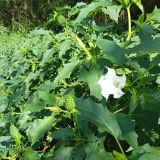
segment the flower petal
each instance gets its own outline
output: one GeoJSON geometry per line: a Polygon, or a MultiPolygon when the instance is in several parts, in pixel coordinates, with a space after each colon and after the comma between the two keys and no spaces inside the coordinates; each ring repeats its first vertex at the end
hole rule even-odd
{"type": "Polygon", "coordinates": [[[98,82],[99,86],[100,84],[101,89],[101,93],[108,101],[108,98],[110,94],[114,96],[114,98],[119,98],[125,93],[121,90],[125,85],[126,81],[126,77],[124,73],[123,76],[117,76],[115,70],[110,68],[106,67],[108,70],[107,74],[100,77],[99,81],[98,82]]]}
{"type": "Polygon", "coordinates": [[[112,76],[112,77],[116,76],[116,73],[114,69],[107,67],[106,67],[108,71],[107,74],[107,76],[112,76]]]}
{"type": "Polygon", "coordinates": [[[118,76],[116,77],[119,82],[119,88],[121,89],[125,87],[126,79],[126,77],[124,73],[123,76],[118,76]]]}
{"type": "Polygon", "coordinates": [[[124,96],[124,92],[122,91],[121,90],[121,89],[117,89],[117,90],[114,94],[114,98],[120,98],[123,94],[124,96]]]}

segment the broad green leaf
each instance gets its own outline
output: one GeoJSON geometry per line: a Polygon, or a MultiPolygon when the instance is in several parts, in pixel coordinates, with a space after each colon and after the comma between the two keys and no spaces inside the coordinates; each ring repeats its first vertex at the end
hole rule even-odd
{"type": "Polygon", "coordinates": [[[65,140],[66,138],[75,136],[75,135],[72,129],[67,127],[65,128],[61,128],[53,133],[53,137],[56,139],[60,139],[65,140]]]}
{"type": "Polygon", "coordinates": [[[54,105],[56,102],[56,98],[54,93],[50,93],[45,91],[38,91],[38,95],[39,99],[42,99],[44,101],[45,105],[54,105]]]}
{"type": "Polygon", "coordinates": [[[159,52],[160,50],[160,44],[159,46],[160,42],[160,37],[156,38],[151,40],[143,41],[138,45],[136,45],[136,46],[132,48],[127,51],[129,53],[135,53],[137,52],[141,55],[148,54],[150,52],[159,52]]]}
{"type": "Polygon", "coordinates": [[[86,156],[85,160],[116,160],[112,155],[107,152],[102,148],[98,146],[94,143],[92,143],[88,144],[85,148],[86,152],[86,156]]]}
{"type": "Polygon", "coordinates": [[[49,61],[49,59],[51,59],[53,55],[54,52],[53,49],[48,49],[48,51],[47,49],[45,53],[43,53],[43,57],[41,62],[40,65],[44,65],[45,63],[49,61]]]}
{"type": "Polygon", "coordinates": [[[125,56],[124,55],[124,49],[120,48],[116,43],[116,42],[105,39],[98,39],[96,43],[99,48],[101,49],[103,54],[105,58],[109,60],[113,63],[120,65],[123,65],[125,56]]]}
{"type": "Polygon", "coordinates": [[[92,2],[92,3],[88,5],[84,8],[81,9],[79,14],[76,20],[75,19],[75,23],[79,23],[86,18],[87,18],[88,15],[95,10],[101,7],[106,7],[112,4],[113,3],[109,0],[100,0],[96,2],[92,2]]]}
{"type": "Polygon", "coordinates": [[[27,133],[29,140],[32,144],[32,145],[36,143],[39,139],[43,137],[46,132],[50,129],[51,129],[52,125],[52,124],[55,120],[56,119],[52,116],[47,116],[49,117],[45,117],[42,119],[37,119],[33,122],[32,122],[30,126],[27,130],[27,133]]]}
{"type": "Polygon", "coordinates": [[[146,17],[146,21],[148,22],[153,21],[160,22],[160,15],[159,17],[160,13],[160,9],[159,9],[156,7],[155,7],[152,13],[147,14],[146,17]]]}
{"type": "Polygon", "coordinates": [[[16,143],[18,146],[21,142],[21,140],[22,136],[19,131],[17,127],[16,127],[12,124],[10,127],[10,134],[12,138],[16,143]]]}
{"type": "Polygon", "coordinates": [[[138,143],[137,140],[138,136],[135,131],[135,123],[131,121],[127,115],[125,114],[119,113],[115,115],[119,124],[121,131],[121,135],[120,137],[123,141],[123,139],[125,140],[134,148],[138,147],[138,143]]]}
{"type": "Polygon", "coordinates": [[[80,145],[77,146],[77,144],[74,148],[72,154],[72,160],[84,160],[85,156],[85,145],[84,144],[80,144],[80,145]]]}
{"type": "Polygon", "coordinates": [[[71,63],[64,64],[63,68],[60,70],[59,69],[58,75],[55,80],[54,82],[56,83],[60,81],[66,79],[64,78],[69,78],[71,74],[75,68],[79,63],[78,59],[77,61],[75,61],[71,63]]]}
{"type": "Polygon", "coordinates": [[[21,115],[20,115],[18,120],[19,128],[23,130],[27,128],[29,125],[29,123],[28,122],[32,120],[32,117],[28,114],[31,112],[22,112],[21,115]]]}
{"type": "Polygon", "coordinates": [[[29,36],[34,36],[41,35],[45,35],[49,36],[51,33],[51,31],[45,30],[41,28],[42,29],[36,29],[30,32],[29,36]]]}
{"type": "Polygon", "coordinates": [[[159,160],[160,156],[160,148],[156,147],[149,146],[149,144],[145,144],[145,145],[139,147],[133,151],[131,158],[131,160],[159,160]]]}
{"type": "Polygon", "coordinates": [[[60,50],[59,53],[59,57],[62,57],[66,52],[67,51],[71,48],[72,42],[70,39],[68,39],[64,41],[60,44],[59,49],[60,50]]]}
{"type": "Polygon", "coordinates": [[[142,101],[141,103],[143,110],[150,110],[155,111],[159,113],[160,113],[160,92],[159,90],[155,91],[157,90],[147,90],[143,93],[142,97],[142,101]]]}
{"type": "Polygon", "coordinates": [[[80,72],[79,81],[83,81],[88,83],[90,89],[91,95],[95,96],[96,98],[100,99],[102,98],[101,93],[101,89],[99,83],[98,85],[98,81],[100,77],[102,74],[102,70],[99,70],[101,69],[97,66],[93,66],[88,70],[87,71],[84,67],[80,72]]]}
{"type": "Polygon", "coordinates": [[[55,154],[55,156],[54,160],[71,160],[71,156],[73,148],[71,147],[64,147],[62,146],[61,148],[60,146],[55,154]]]}
{"type": "Polygon", "coordinates": [[[94,22],[92,22],[92,26],[95,31],[99,32],[103,32],[107,30],[108,28],[112,28],[111,24],[105,24],[107,23],[103,24],[97,24],[94,22]]]}
{"type": "Polygon", "coordinates": [[[63,15],[59,15],[57,18],[58,23],[63,26],[64,25],[66,24],[66,20],[64,16],[63,15]]]}
{"type": "Polygon", "coordinates": [[[35,151],[31,148],[29,148],[24,152],[23,156],[24,160],[40,160],[41,159],[37,151],[35,151]]]}
{"type": "Polygon", "coordinates": [[[41,100],[35,95],[32,99],[27,101],[24,107],[24,111],[39,112],[44,109],[45,106],[44,101],[41,100]]]}
{"type": "Polygon", "coordinates": [[[102,9],[102,10],[104,13],[109,15],[110,19],[116,21],[114,22],[118,23],[119,14],[120,10],[119,6],[114,5],[112,6],[107,6],[107,9],[102,9]]]}
{"type": "Polygon", "coordinates": [[[46,91],[47,92],[51,90],[55,89],[56,86],[55,86],[54,82],[49,81],[51,80],[47,80],[45,81],[44,82],[44,83],[40,85],[38,90],[41,91],[46,91]]]}
{"type": "Polygon", "coordinates": [[[142,42],[143,41],[147,41],[152,39],[152,34],[154,33],[154,29],[153,26],[145,23],[143,23],[139,25],[139,36],[142,42]]]}
{"type": "Polygon", "coordinates": [[[125,9],[126,8],[130,5],[130,2],[131,4],[130,0],[120,0],[120,1],[125,9]]]}
{"type": "Polygon", "coordinates": [[[136,4],[138,8],[142,11],[143,14],[144,11],[143,6],[141,0],[132,0],[132,2],[136,4]]]}
{"type": "Polygon", "coordinates": [[[137,93],[135,89],[134,88],[131,92],[131,97],[130,104],[129,113],[130,115],[133,111],[134,113],[134,111],[136,108],[138,104],[138,97],[137,93]]]}
{"type": "Polygon", "coordinates": [[[96,103],[89,99],[76,99],[76,106],[78,109],[81,115],[83,115],[83,117],[85,117],[90,121],[96,125],[100,131],[106,131],[110,133],[112,135],[117,138],[120,137],[121,133],[121,131],[118,123],[115,117],[105,108],[100,104],[96,103]]]}
{"type": "Polygon", "coordinates": [[[8,105],[8,100],[7,96],[0,96],[0,113],[4,112],[6,109],[8,105]]]}
{"type": "Polygon", "coordinates": [[[78,115],[77,118],[77,123],[78,129],[80,129],[84,136],[85,134],[85,137],[90,137],[90,133],[91,131],[89,129],[88,119],[87,121],[86,118],[82,115],[78,115]]]}
{"type": "MultiPolygon", "coordinates": [[[[154,57],[150,63],[150,67],[152,67],[158,65],[160,62],[160,54],[158,54],[158,55],[154,57]]],[[[158,70],[158,68],[156,69],[158,70]]],[[[158,73],[159,73],[160,72],[158,72],[158,73]]]]}
{"type": "Polygon", "coordinates": [[[0,143],[9,141],[11,137],[9,136],[0,136],[0,143]]]}

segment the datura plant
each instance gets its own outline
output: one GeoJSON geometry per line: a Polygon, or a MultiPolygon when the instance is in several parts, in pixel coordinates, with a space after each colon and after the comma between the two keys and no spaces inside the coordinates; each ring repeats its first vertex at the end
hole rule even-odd
{"type": "MultiPolygon", "coordinates": [[[[126,8],[124,10],[128,15],[128,29],[122,25],[119,6],[115,1],[109,0],[98,0],[88,4],[82,2],[73,7],[67,6],[63,8],[59,7],[55,9],[54,14],[48,17],[48,21],[41,29],[36,28],[25,35],[18,36],[17,39],[10,34],[6,33],[5,41],[0,48],[0,159],[3,160],[160,160],[160,155],[160,56],[160,9],[155,8],[153,12],[145,15],[145,19],[140,16],[136,21],[130,13],[130,8],[134,3],[141,4],[140,1],[124,1],[126,8]]],[[[0,41],[4,41],[2,35],[0,41]]]]}

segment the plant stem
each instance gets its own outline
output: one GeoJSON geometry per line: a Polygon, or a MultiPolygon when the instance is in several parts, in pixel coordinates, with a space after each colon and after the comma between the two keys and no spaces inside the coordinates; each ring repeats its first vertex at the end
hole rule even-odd
{"type": "Polygon", "coordinates": [[[131,17],[130,8],[130,4],[127,8],[128,22],[128,35],[126,41],[130,41],[132,35],[131,24],[131,17]]]}
{"type": "Polygon", "coordinates": [[[86,47],[79,37],[77,36],[75,36],[75,38],[84,51],[86,53],[87,57],[87,59],[92,59],[92,56],[90,52],[86,47]]]}
{"type": "Polygon", "coordinates": [[[116,137],[115,139],[123,155],[126,160],[127,160],[127,158],[120,143],[118,139],[116,137]]]}

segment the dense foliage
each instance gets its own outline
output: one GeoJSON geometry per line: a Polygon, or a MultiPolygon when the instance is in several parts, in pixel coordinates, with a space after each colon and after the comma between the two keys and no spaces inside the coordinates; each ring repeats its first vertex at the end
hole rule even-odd
{"type": "Polygon", "coordinates": [[[122,0],[118,3],[107,0],[100,0],[87,4],[82,2],[73,7],[67,6],[52,15],[43,28],[50,28],[53,24],[52,30],[40,29],[36,28],[25,36],[25,32],[15,33],[10,34],[8,30],[2,27],[1,31],[0,50],[0,158],[5,159],[16,160],[20,159],[27,160],[113,160],[159,160],[160,152],[160,128],[159,124],[160,102],[160,31],[160,10],[156,8],[149,14],[144,14],[144,10],[140,0],[122,0]],[[98,83],[101,76],[107,73],[106,66],[115,69],[118,75],[126,74],[127,82],[123,90],[125,93],[120,99],[114,99],[111,95],[107,101],[101,94],[101,89],[98,83]],[[124,31],[119,16],[122,9],[127,14],[128,20],[128,31],[124,31]],[[132,5],[136,5],[141,12],[138,20],[133,21],[130,12],[132,5]]]}

